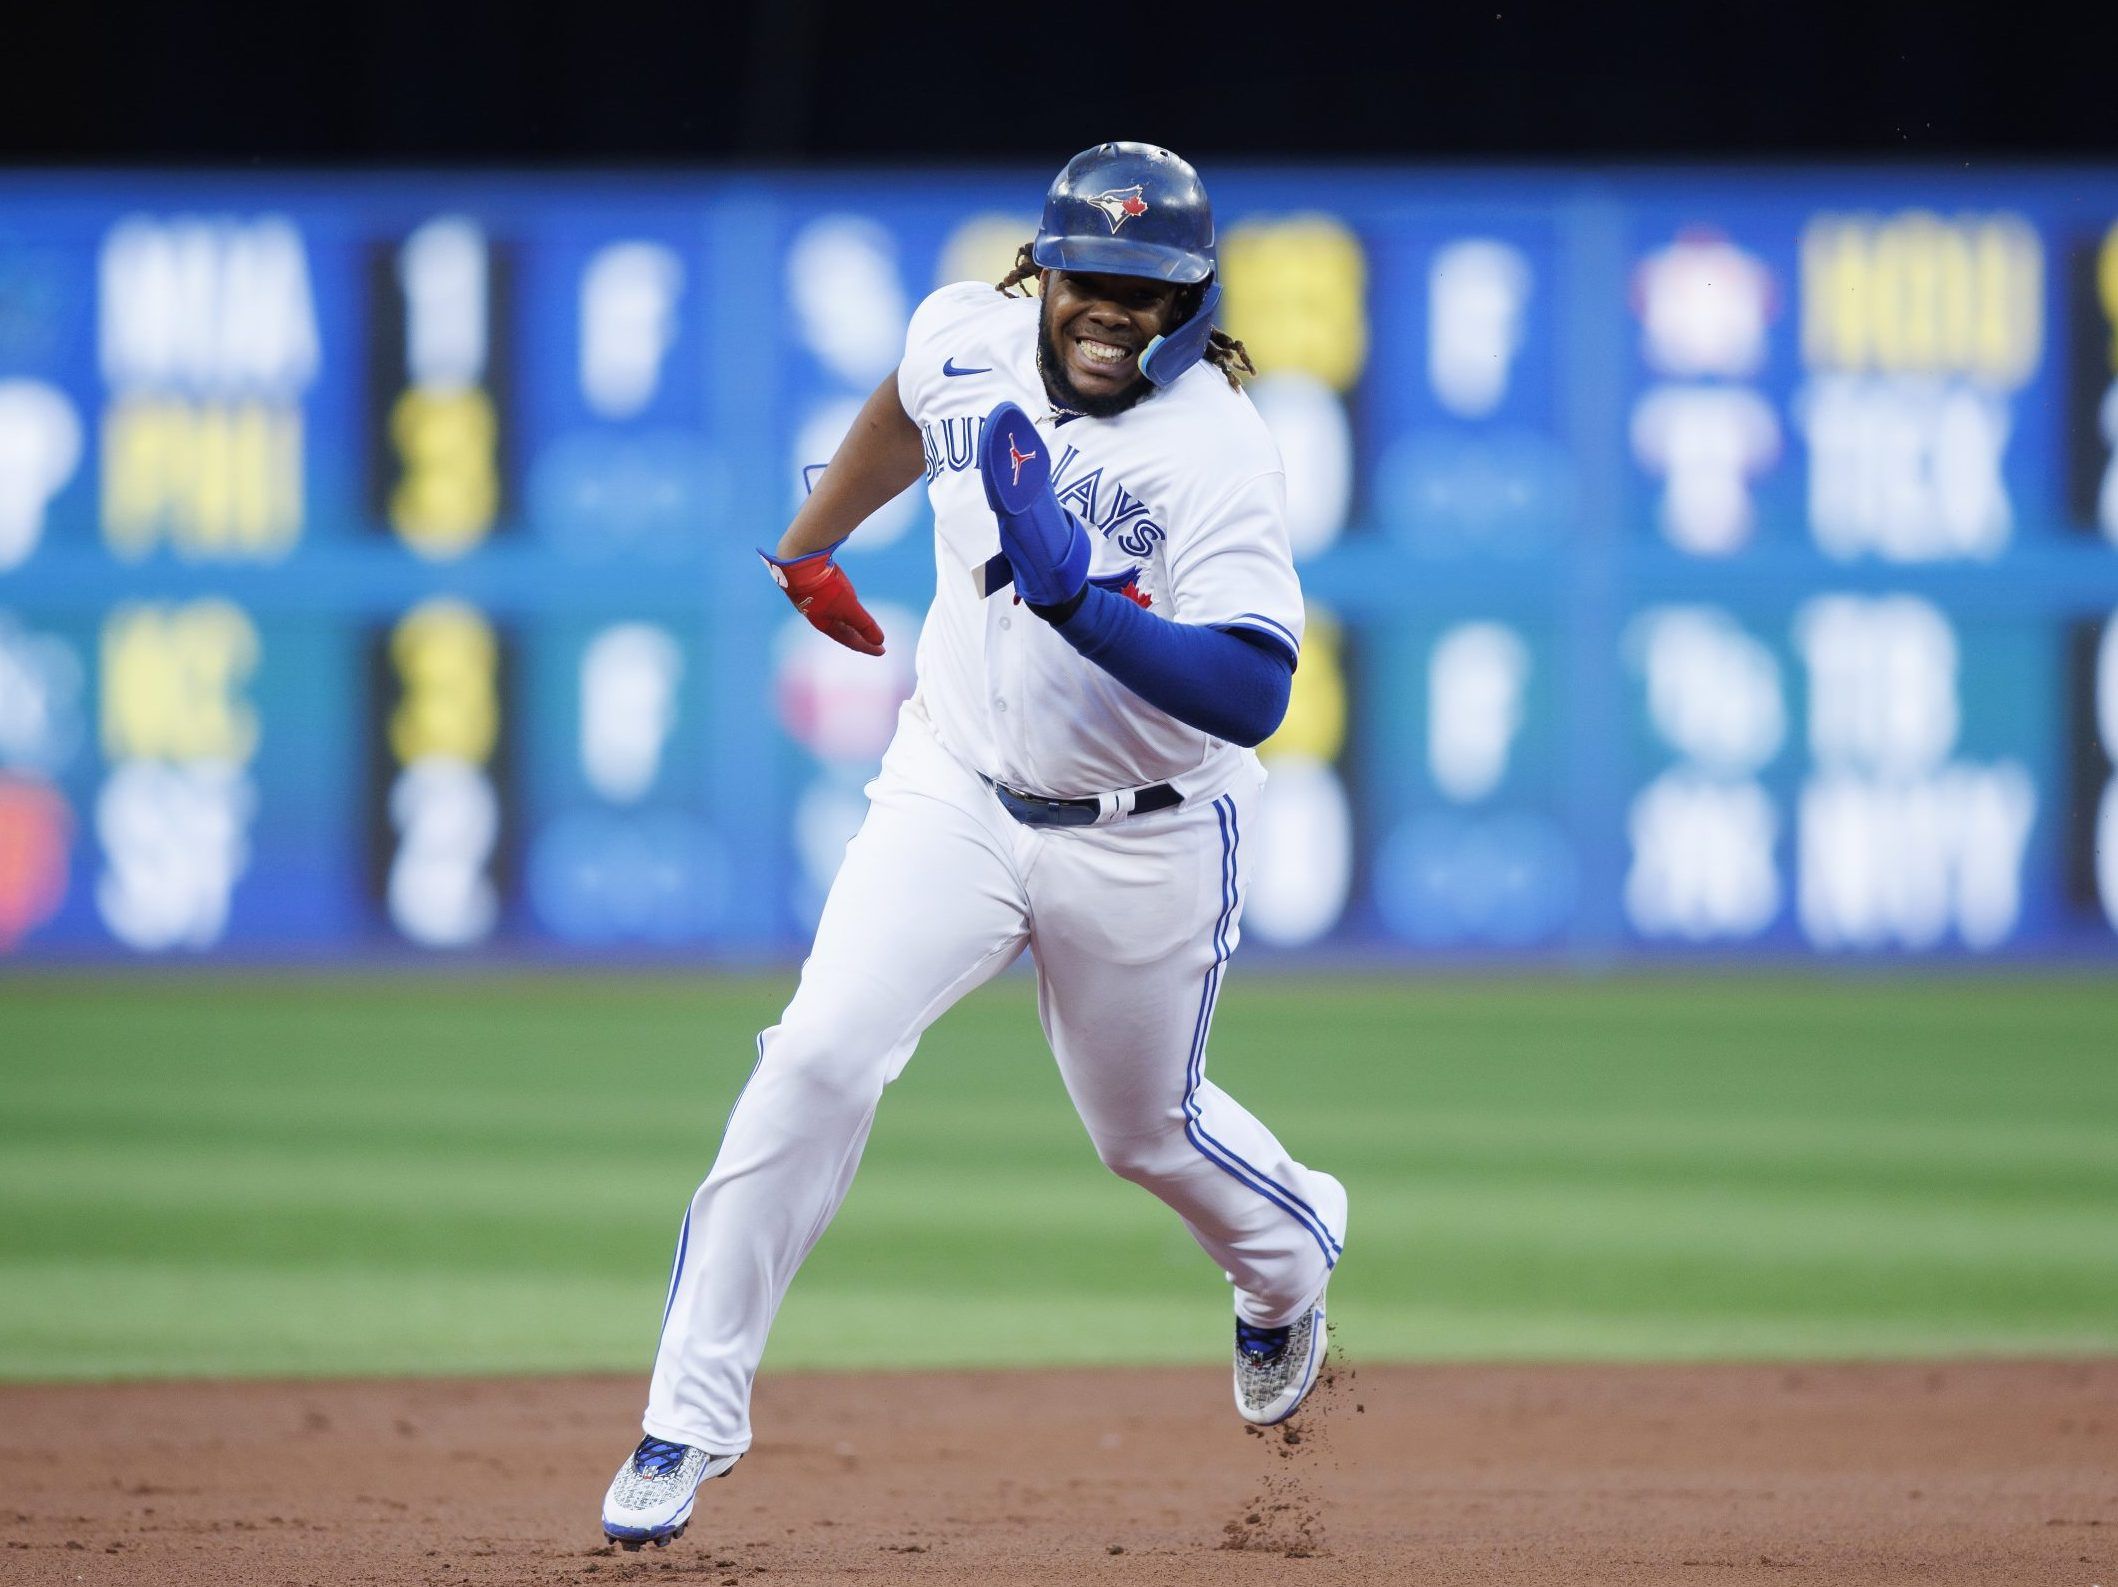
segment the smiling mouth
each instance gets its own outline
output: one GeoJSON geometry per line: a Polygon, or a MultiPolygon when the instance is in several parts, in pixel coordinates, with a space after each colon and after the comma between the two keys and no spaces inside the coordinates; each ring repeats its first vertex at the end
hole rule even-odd
{"type": "Polygon", "coordinates": [[[1115,374],[1123,371],[1133,358],[1132,349],[1099,339],[1085,336],[1076,336],[1073,341],[1078,361],[1084,369],[1099,374],[1115,374]]]}

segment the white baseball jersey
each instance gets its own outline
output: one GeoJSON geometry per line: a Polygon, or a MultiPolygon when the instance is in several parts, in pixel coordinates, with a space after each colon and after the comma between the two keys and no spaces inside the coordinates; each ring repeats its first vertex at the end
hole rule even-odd
{"type": "Polygon", "coordinates": [[[1189,799],[1213,796],[1252,752],[1219,740],[1156,709],[1079,653],[1017,602],[1013,589],[981,597],[973,577],[1000,547],[976,463],[983,419],[1000,400],[1013,399],[1031,416],[1048,448],[1055,493],[1091,532],[1093,580],[1133,586],[1160,615],[1188,624],[1251,630],[1298,658],[1304,611],[1285,526],[1285,483],[1278,450],[1249,399],[1203,362],[1123,414],[1103,420],[1055,411],[1037,370],[1038,301],[1005,296],[986,283],[959,283],[936,290],[914,312],[898,377],[902,406],[921,431],[936,525],[937,593],[918,644],[917,701],[940,741],[970,766],[1016,788],[1060,798],[1089,796],[1168,781],[1189,799]]]}

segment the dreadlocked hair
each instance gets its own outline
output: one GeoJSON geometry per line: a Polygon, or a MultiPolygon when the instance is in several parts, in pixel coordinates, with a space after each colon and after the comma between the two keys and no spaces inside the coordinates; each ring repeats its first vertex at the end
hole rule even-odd
{"type": "Polygon", "coordinates": [[[1029,283],[1033,283],[1041,271],[1034,259],[1031,244],[1025,243],[1018,248],[1012,269],[995,286],[1004,296],[1027,297],[1032,295],[1029,283]]]}
{"type": "MultiPolygon", "coordinates": [[[[1243,376],[1256,376],[1257,370],[1244,344],[1216,327],[1211,332],[1202,358],[1222,372],[1232,388],[1240,389],[1243,376]]],[[[1004,295],[1030,297],[1041,268],[1034,260],[1031,244],[1025,243],[1018,249],[1013,268],[995,286],[1004,295]]],[[[1179,323],[1183,322],[1196,307],[1205,290],[1203,283],[1185,289],[1178,295],[1179,323]]]]}

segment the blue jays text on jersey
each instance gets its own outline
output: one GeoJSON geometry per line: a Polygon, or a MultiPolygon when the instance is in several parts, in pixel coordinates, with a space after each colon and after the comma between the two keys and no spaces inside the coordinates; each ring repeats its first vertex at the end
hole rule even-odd
{"type": "MultiPolygon", "coordinates": [[[[1052,482],[1060,502],[1085,524],[1096,529],[1128,556],[1147,558],[1167,534],[1154,520],[1152,508],[1099,466],[1077,471],[1081,451],[1068,444],[1052,467],[1052,482]]],[[[921,424],[926,478],[930,483],[943,472],[962,472],[975,467],[981,415],[950,416],[921,424]]]]}

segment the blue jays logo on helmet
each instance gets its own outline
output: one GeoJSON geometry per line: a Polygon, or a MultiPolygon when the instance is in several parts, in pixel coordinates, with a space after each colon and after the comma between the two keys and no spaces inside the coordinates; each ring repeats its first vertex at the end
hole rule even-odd
{"type": "Polygon", "coordinates": [[[1140,371],[1157,386],[1170,384],[1202,356],[1210,336],[1212,316],[1219,299],[1214,222],[1206,191],[1195,169],[1169,150],[1138,142],[1106,142],[1073,157],[1050,186],[1031,256],[1041,268],[1079,273],[1137,276],[1202,290],[1186,321],[1142,350],[1140,371]]]}
{"type": "Polygon", "coordinates": [[[1101,211],[1109,221],[1111,231],[1114,236],[1128,220],[1147,213],[1150,207],[1142,195],[1144,184],[1136,183],[1128,187],[1107,191],[1093,196],[1088,201],[1101,211]]]}

